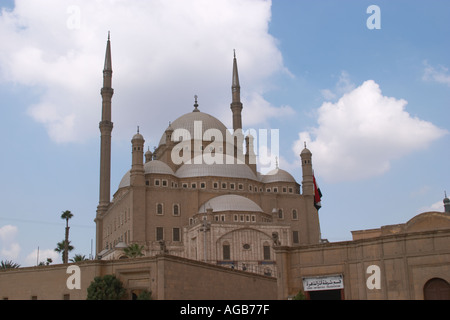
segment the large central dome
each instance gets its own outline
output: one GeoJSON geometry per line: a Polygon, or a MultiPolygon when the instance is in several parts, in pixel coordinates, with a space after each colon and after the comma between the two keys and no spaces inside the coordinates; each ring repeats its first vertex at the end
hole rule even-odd
{"type": "MultiPolygon", "coordinates": [[[[186,139],[194,139],[194,126],[196,121],[201,122],[196,125],[201,124],[201,130],[202,138],[205,131],[209,129],[216,129],[220,131],[224,140],[226,139],[226,135],[227,129],[221,121],[214,117],[206,113],[201,112],[197,109],[194,109],[194,111],[183,115],[178,118],[169,125],[173,130],[180,129],[184,129],[188,131],[190,135],[190,137],[183,136],[183,140],[186,139]]],[[[166,144],[166,134],[164,133],[160,140],[159,145],[166,144]]]]}

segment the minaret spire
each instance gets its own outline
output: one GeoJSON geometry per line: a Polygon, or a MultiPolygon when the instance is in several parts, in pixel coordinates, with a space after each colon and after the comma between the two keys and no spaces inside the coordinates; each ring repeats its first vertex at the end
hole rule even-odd
{"type": "Polygon", "coordinates": [[[243,107],[240,98],[240,88],[238,72],[236,54],[234,49],[233,67],[232,82],[232,99],[231,108],[233,116],[233,130],[235,131],[242,128],[242,121],[241,114],[243,107]]]}
{"type": "Polygon", "coordinates": [[[108,36],[106,49],[104,67],[103,73],[104,75],[104,80],[103,87],[111,87],[112,71],[111,49],[110,40],[110,34],[108,31],[108,36]]]}
{"type": "Polygon", "coordinates": [[[101,120],[99,124],[100,133],[101,133],[100,167],[99,204],[97,208],[96,225],[96,241],[97,253],[102,250],[103,232],[103,216],[106,212],[110,203],[111,161],[111,133],[113,128],[113,124],[111,120],[111,102],[114,91],[112,87],[112,65],[111,56],[110,35],[108,31],[108,37],[105,56],[105,60],[103,72],[103,87],[101,88],[102,104],[102,111],[101,120]]]}

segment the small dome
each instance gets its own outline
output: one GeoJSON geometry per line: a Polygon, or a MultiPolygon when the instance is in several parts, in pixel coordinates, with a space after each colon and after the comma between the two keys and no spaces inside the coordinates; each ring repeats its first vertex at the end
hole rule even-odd
{"type": "Polygon", "coordinates": [[[305,147],[301,152],[301,154],[311,154],[311,151],[305,147]]]}
{"type": "Polygon", "coordinates": [[[165,174],[174,175],[174,173],[172,169],[165,163],[161,161],[157,160],[153,160],[144,164],[144,168],[145,174],[150,174],[154,173],[159,174],[165,174]]]}
{"type": "Polygon", "coordinates": [[[116,244],[115,249],[123,249],[128,247],[128,245],[124,242],[120,242],[116,244]]]}
{"type": "Polygon", "coordinates": [[[199,209],[198,213],[205,213],[208,208],[212,208],[213,212],[234,211],[257,212],[263,212],[260,206],[251,200],[245,197],[237,195],[223,195],[211,199],[205,202],[199,209]]]}
{"type": "Polygon", "coordinates": [[[272,170],[266,174],[262,175],[260,175],[261,182],[265,183],[278,182],[296,182],[294,177],[291,174],[284,170],[278,168],[273,170],[272,170]]]}
{"type": "Polygon", "coordinates": [[[144,140],[143,136],[139,133],[137,133],[133,136],[132,140],[144,140]]]}
{"type": "Polygon", "coordinates": [[[128,171],[122,178],[119,184],[118,190],[119,189],[125,187],[131,186],[130,185],[130,171],[128,171]]]}
{"type": "MultiPolygon", "coordinates": [[[[163,174],[174,175],[174,173],[170,167],[168,165],[161,161],[157,160],[153,160],[148,162],[144,164],[144,168],[145,174],[163,174]]],[[[128,171],[123,177],[120,182],[119,185],[118,189],[130,186],[130,171],[128,171]]]]}

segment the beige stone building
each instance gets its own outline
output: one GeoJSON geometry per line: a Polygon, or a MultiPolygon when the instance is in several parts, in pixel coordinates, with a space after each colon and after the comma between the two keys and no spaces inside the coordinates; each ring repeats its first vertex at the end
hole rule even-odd
{"type": "Polygon", "coordinates": [[[192,111],[173,120],[162,135],[155,152],[145,151],[145,139],[138,131],[131,139],[132,154],[130,170],[126,172],[111,199],[110,188],[111,150],[112,70],[110,42],[108,38],[104,71],[104,85],[101,92],[103,102],[100,126],[101,139],[100,196],[96,219],[96,259],[78,263],[0,270],[0,299],[86,299],[88,287],[95,277],[110,274],[116,275],[122,282],[130,299],[143,290],[151,291],[154,299],[205,299],[289,300],[300,292],[308,299],[394,300],[450,299],[450,199],[444,198],[444,212],[428,212],[420,214],[403,224],[384,226],[377,229],[354,231],[352,241],[330,243],[321,240],[312,164],[312,153],[306,148],[301,152],[302,176],[301,186],[288,172],[278,168],[264,175],[258,172],[252,145],[254,136],[242,134],[240,90],[236,56],[233,60],[231,116],[233,120],[233,137],[219,120],[201,111],[196,98],[192,111]],[[125,256],[124,248],[135,243],[144,247],[144,257],[130,259],[125,256]],[[77,288],[72,287],[71,270],[78,270],[77,288]]]}
{"type": "Polygon", "coordinates": [[[368,300],[399,300],[450,299],[450,201],[446,196],[444,200],[446,212],[428,212],[417,215],[404,224],[384,226],[378,229],[353,231],[353,240],[349,241],[307,246],[285,247],[276,247],[279,276],[278,281],[278,299],[287,299],[302,291],[308,299],[345,299],[368,300]]]}
{"type": "Polygon", "coordinates": [[[215,117],[201,111],[196,96],[193,111],[171,120],[159,140],[159,145],[153,153],[146,148],[144,137],[138,132],[132,137],[131,144],[132,152],[130,170],[125,173],[118,188],[110,199],[111,132],[113,125],[111,121],[112,80],[111,48],[109,38],[105,58],[102,115],[100,125],[101,139],[100,199],[96,218],[97,232],[97,255],[102,259],[119,259],[124,256],[123,248],[133,243],[141,244],[147,257],[163,253],[195,260],[271,275],[277,274],[273,243],[289,246],[319,244],[320,236],[318,215],[314,203],[313,173],[310,151],[305,148],[301,154],[303,179],[302,186],[286,171],[278,167],[265,175],[258,172],[253,145],[254,136],[243,134],[241,112],[243,108],[240,98],[240,88],[236,56],[233,57],[230,115],[233,121],[233,130],[229,130],[215,117]]]}

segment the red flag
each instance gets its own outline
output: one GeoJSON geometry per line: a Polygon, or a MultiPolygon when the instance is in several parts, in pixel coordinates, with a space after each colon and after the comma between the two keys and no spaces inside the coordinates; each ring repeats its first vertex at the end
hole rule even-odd
{"type": "Polygon", "coordinates": [[[314,192],[314,205],[317,210],[319,210],[321,207],[321,200],[322,194],[319,187],[317,185],[316,180],[314,174],[313,174],[314,192]]]}

